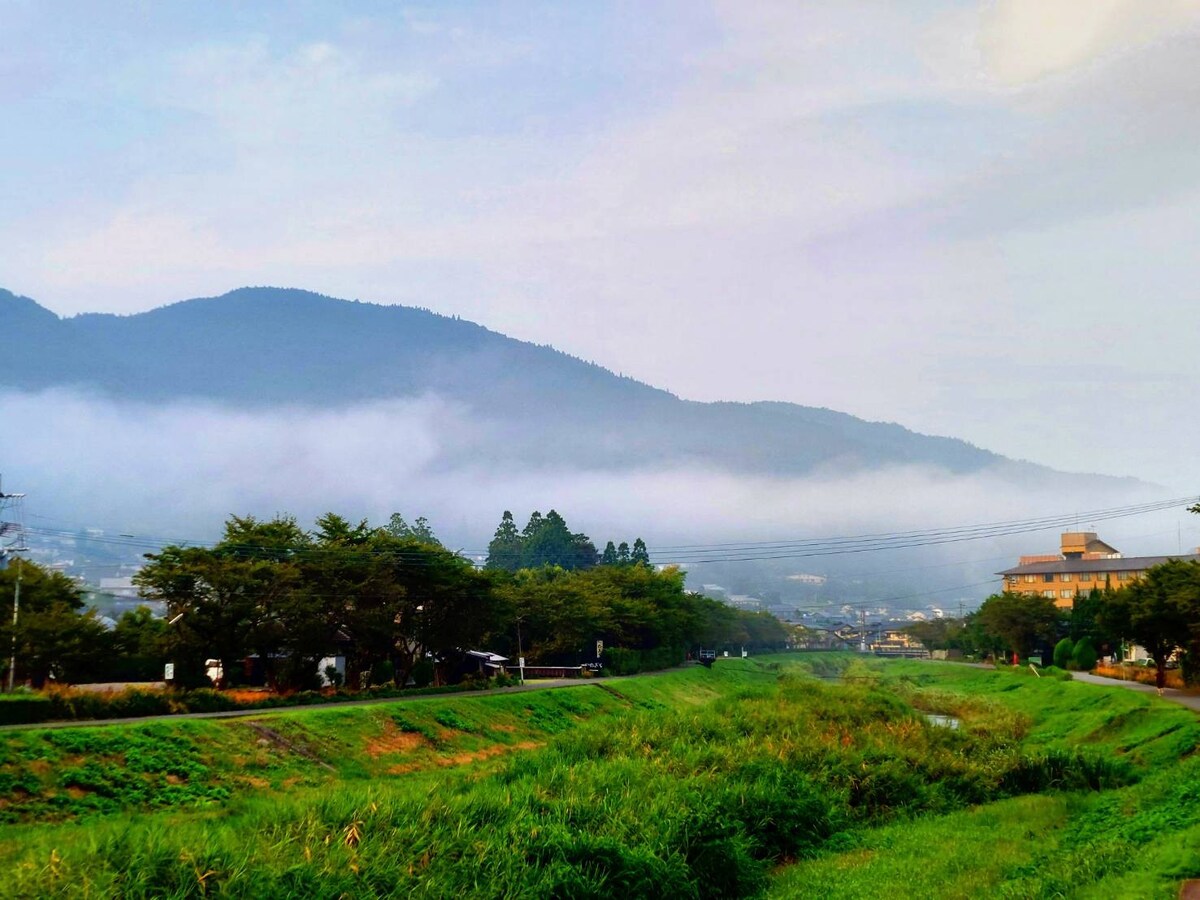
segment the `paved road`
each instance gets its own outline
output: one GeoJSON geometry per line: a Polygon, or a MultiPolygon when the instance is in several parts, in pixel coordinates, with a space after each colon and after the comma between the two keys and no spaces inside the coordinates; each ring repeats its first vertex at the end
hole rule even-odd
{"type": "MultiPolygon", "coordinates": [[[[1077,672],[1071,672],[1073,679],[1082,682],[1100,686],[1124,688],[1138,692],[1152,694],[1157,692],[1154,686],[1134,681],[1129,681],[1093,675],[1089,673],[1077,672]]],[[[1163,692],[1162,698],[1199,712],[1200,712],[1200,696],[1183,692],[1176,689],[1166,688],[1163,692]]],[[[950,661],[954,664],[984,669],[994,670],[994,665],[981,663],[970,663],[958,661],[950,661]]]]}
{"type": "Polygon", "coordinates": [[[93,720],[82,720],[6,725],[0,726],[0,732],[23,730],[102,726],[139,723],[167,720],[196,719],[216,719],[271,716],[305,710],[323,710],[376,705],[422,702],[451,698],[482,697],[542,690],[594,686],[599,687],[628,678],[664,674],[678,669],[669,669],[658,672],[643,673],[637,676],[616,676],[599,679],[541,679],[514,686],[475,692],[456,692],[392,698],[380,698],[258,709],[252,709],[93,720]]]}
{"type": "MultiPolygon", "coordinates": [[[[1077,681],[1110,687],[1121,687],[1142,693],[1155,694],[1157,689],[1153,686],[1133,681],[1126,681],[1079,672],[1073,672],[1072,677],[1077,681]]],[[[1200,712],[1200,696],[1194,695],[1170,688],[1164,688],[1162,698],[1200,712]]]]}

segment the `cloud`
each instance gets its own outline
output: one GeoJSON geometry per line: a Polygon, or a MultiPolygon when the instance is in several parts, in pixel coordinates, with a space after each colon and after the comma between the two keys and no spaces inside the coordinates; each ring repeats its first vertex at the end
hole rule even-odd
{"type": "Polygon", "coordinates": [[[1000,0],[984,8],[978,37],[984,63],[990,76],[1005,85],[1020,85],[1092,64],[1105,58],[1129,53],[1182,31],[1195,31],[1200,5],[1196,0],[1167,0],[1149,5],[1139,0],[1000,0]]]}
{"type": "MultiPolygon", "coordinates": [[[[1160,478],[1191,464],[1163,458],[1161,446],[1187,446],[1177,403],[1200,383],[1195,355],[1178,345],[1194,320],[1195,232],[1200,213],[1197,4],[1192,2],[1000,0],[970,4],[801,3],[783,1],[672,5],[561,17],[434,9],[393,17],[330,14],[286,23],[251,12],[195,30],[87,19],[98,36],[126,29],[131,38],[10,49],[28,83],[47,59],[58,60],[52,85],[0,110],[0,128],[18,135],[0,210],[5,285],[65,311],[138,309],[247,284],[289,284],[341,296],[426,306],[578,354],[695,399],[789,399],[950,434],[1041,461],[1160,478]],[[1178,393],[1146,394],[1140,422],[1162,423],[1146,441],[1097,441],[1092,423],[1108,388],[1067,416],[1040,364],[1065,357],[1077,383],[1106,354],[1119,354],[1124,371],[1174,385],[1178,393]]],[[[36,45],[53,22],[32,13],[16,43],[36,45]]]]}
{"type": "Polygon", "coordinates": [[[1016,482],[1010,472],[957,476],[929,468],[899,467],[850,474],[822,473],[802,478],[747,476],[682,463],[637,469],[574,468],[564,465],[523,467],[509,459],[496,464],[488,456],[496,435],[462,408],[433,397],[366,404],[339,410],[284,408],[251,414],[199,402],[150,407],[57,390],[39,394],[0,394],[0,420],[16,424],[0,437],[6,485],[28,493],[27,511],[56,521],[145,534],[211,539],[227,515],[293,513],[306,523],[328,510],[382,524],[392,511],[428,516],[448,542],[471,549],[483,548],[504,508],[520,515],[553,507],[599,539],[641,536],[658,546],[737,540],[761,540],[916,529],[1046,515],[1125,502],[1126,495],[1096,496],[1090,484],[1074,495],[1016,482]]]}

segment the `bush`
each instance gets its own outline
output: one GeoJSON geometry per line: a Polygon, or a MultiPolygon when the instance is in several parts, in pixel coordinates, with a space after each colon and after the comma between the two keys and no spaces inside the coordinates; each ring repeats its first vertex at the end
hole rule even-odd
{"type": "Polygon", "coordinates": [[[414,664],[411,675],[415,687],[424,688],[432,684],[435,676],[435,665],[432,659],[428,657],[423,657],[414,664]]]}
{"type": "Polygon", "coordinates": [[[1085,636],[1078,641],[1074,648],[1073,655],[1073,661],[1077,668],[1084,671],[1089,671],[1094,668],[1097,662],[1098,656],[1097,652],[1090,638],[1085,636]]]}
{"type": "Polygon", "coordinates": [[[604,664],[608,673],[614,675],[631,675],[646,671],[660,670],[679,665],[685,656],[681,649],[670,647],[661,647],[648,650],[636,650],[617,647],[611,647],[604,650],[604,664]]]}
{"type": "Polygon", "coordinates": [[[371,670],[371,685],[380,685],[394,682],[395,678],[395,667],[391,660],[384,660],[374,665],[371,670]]]}
{"type": "Polygon", "coordinates": [[[48,697],[36,694],[14,694],[10,695],[0,695],[0,724],[27,724],[45,721],[51,716],[52,711],[51,704],[48,697]]]}
{"type": "Polygon", "coordinates": [[[341,687],[343,683],[343,675],[338,669],[336,665],[329,665],[324,668],[323,673],[326,679],[331,686],[336,689],[341,687]]]}
{"type": "Polygon", "coordinates": [[[1053,665],[1061,669],[1066,669],[1071,661],[1074,648],[1074,645],[1070,638],[1065,637],[1055,645],[1053,652],[1053,665]]]}

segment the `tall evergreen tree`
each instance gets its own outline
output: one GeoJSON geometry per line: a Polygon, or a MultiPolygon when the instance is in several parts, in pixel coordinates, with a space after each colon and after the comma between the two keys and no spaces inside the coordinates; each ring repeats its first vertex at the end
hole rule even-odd
{"type": "Polygon", "coordinates": [[[631,565],[631,558],[630,549],[628,543],[623,541],[620,544],[617,549],[617,565],[631,565]]]}
{"type": "Polygon", "coordinates": [[[609,540],[607,543],[601,557],[600,564],[603,565],[612,566],[617,564],[617,552],[613,541],[609,540]]]}
{"type": "Polygon", "coordinates": [[[427,518],[423,516],[417,518],[410,526],[399,512],[392,514],[384,530],[393,537],[404,539],[412,539],[438,547],[443,546],[434,533],[427,518]]]}
{"type": "Polygon", "coordinates": [[[523,536],[516,528],[511,511],[505,510],[502,519],[488,548],[488,555],[485,567],[489,569],[515,572],[521,567],[523,551],[523,536]]]}
{"type": "Polygon", "coordinates": [[[646,545],[642,538],[638,537],[634,543],[631,555],[631,562],[634,564],[640,564],[650,565],[650,559],[646,545]]]}

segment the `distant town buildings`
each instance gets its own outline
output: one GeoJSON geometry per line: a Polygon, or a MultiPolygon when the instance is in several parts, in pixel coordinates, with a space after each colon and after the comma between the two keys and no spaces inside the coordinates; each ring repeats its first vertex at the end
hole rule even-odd
{"type": "Polygon", "coordinates": [[[1096,588],[1120,587],[1141,577],[1147,569],[1173,559],[1200,560],[1200,547],[1195,553],[1187,554],[1135,557],[1125,557],[1115,548],[1099,539],[1095,532],[1067,532],[1062,534],[1059,554],[1020,556],[1019,565],[996,573],[1002,577],[1002,590],[1025,595],[1040,595],[1054,600],[1060,608],[1071,608],[1076,594],[1085,594],[1096,588]]]}
{"type": "Polygon", "coordinates": [[[806,573],[797,573],[786,577],[788,581],[811,585],[822,585],[826,583],[828,577],[821,575],[806,573]]]}

